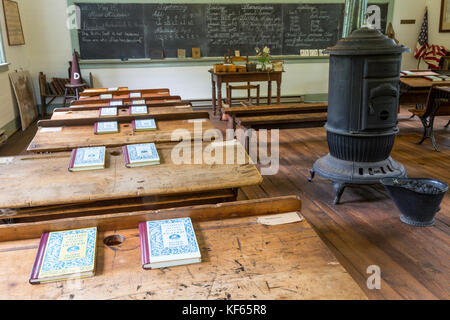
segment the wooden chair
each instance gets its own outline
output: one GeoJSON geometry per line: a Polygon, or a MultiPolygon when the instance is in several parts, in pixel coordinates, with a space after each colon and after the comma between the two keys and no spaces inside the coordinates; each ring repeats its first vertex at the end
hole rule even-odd
{"type": "MultiPolygon", "coordinates": [[[[422,139],[417,144],[421,144],[428,138],[430,138],[434,147],[436,151],[440,151],[434,137],[434,120],[436,116],[450,116],[450,102],[449,98],[450,94],[436,88],[436,86],[434,86],[430,89],[427,101],[424,108],[414,108],[409,110],[413,115],[419,117],[423,125],[424,129],[424,133],[422,139]]],[[[450,121],[449,121],[445,127],[449,127],[450,121]]]]}
{"type": "MultiPolygon", "coordinates": [[[[257,105],[261,104],[260,103],[260,86],[259,84],[253,85],[249,82],[248,81],[246,85],[229,85],[229,83],[226,84],[227,96],[227,103],[231,108],[232,104],[232,94],[233,90],[247,90],[247,95],[249,103],[252,104],[251,91],[251,90],[256,89],[256,93],[257,105]]],[[[235,62],[244,62],[247,64],[249,60],[248,55],[244,57],[237,57],[235,56],[231,57],[231,61],[234,65],[235,62]]]]}

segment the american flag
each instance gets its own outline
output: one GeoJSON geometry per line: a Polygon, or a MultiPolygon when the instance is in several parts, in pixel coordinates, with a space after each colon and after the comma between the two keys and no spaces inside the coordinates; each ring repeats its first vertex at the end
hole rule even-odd
{"type": "Polygon", "coordinates": [[[428,48],[428,11],[426,10],[423,23],[419,34],[418,41],[414,54],[415,59],[419,59],[423,57],[425,53],[428,48]]]}
{"type": "Polygon", "coordinates": [[[439,69],[440,62],[442,57],[448,54],[449,52],[444,46],[434,45],[430,45],[423,56],[424,61],[432,68],[430,69],[439,69]]]}

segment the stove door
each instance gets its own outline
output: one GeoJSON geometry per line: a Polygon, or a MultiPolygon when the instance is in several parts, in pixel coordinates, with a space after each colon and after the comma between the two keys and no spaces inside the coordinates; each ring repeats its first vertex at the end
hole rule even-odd
{"type": "Polygon", "coordinates": [[[361,130],[387,129],[388,128],[396,127],[397,123],[399,91],[399,78],[392,78],[384,79],[365,79],[364,82],[363,109],[361,116],[361,130]]]}

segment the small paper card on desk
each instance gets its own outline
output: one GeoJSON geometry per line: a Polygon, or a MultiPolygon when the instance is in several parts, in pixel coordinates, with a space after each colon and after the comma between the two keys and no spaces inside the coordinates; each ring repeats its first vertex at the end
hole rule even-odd
{"type": "Polygon", "coordinates": [[[133,92],[129,94],[129,97],[132,98],[140,98],[142,96],[140,92],[133,92]]]}
{"type": "Polygon", "coordinates": [[[143,131],[152,131],[157,129],[155,120],[153,119],[140,119],[136,120],[133,120],[132,122],[132,126],[134,130],[134,131],[138,132],[143,131]]]}
{"type": "Polygon", "coordinates": [[[261,224],[266,225],[278,225],[292,223],[296,222],[300,222],[304,219],[302,218],[299,212],[291,212],[289,213],[277,214],[258,217],[257,221],[261,224]]]}
{"type": "Polygon", "coordinates": [[[190,218],[175,219],[143,222],[139,224],[139,228],[141,248],[141,255],[142,267],[145,269],[151,269],[160,268],[183,265],[201,262],[201,254],[192,223],[190,218]]]}
{"type": "Polygon", "coordinates": [[[126,167],[130,168],[143,166],[156,165],[160,164],[160,158],[157,151],[156,147],[154,143],[150,143],[146,144],[137,144],[124,146],[123,149],[124,159],[126,167]]]}
{"type": "Polygon", "coordinates": [[[41,133],[45,133],[60,132],[62,131],[62,127],[45,127],[47,128],[42,128],[39,130],[41,133]]]}
{"type": "Polygon", "coordinates": [[[132,103],[132,105],[145,105],[146,103],[146,101],[144,100],[133,100],[132,103]]]}
{"type": "Polygon", "coordinates": [[[115,107],[105,107],[100,109],[100,117],[105,116],[117,116],[117,108],[115,107]]]}
{"type": "Polygon", "coordinates": [[[147,106],[143,105],[145,106],[134,106],[130,107],[130,114],[132,115],[147,114],[148,112],[147,106]]]}
{"type": "Polygon", "coordinates": [[[112,88],[108,88],[107,91],[117,91],[120,89],[118,87],[114,87],[112,88]]]}
{"type": "Polygon", "coordinates": [[[123,101],[121,100],[112,100],[114,101],[110,101],[110,106],[121,106],[123,105],[123,101]]]}
{"type": "Polygon", "coordinates": [[[97,227],[91,228],[45,233],[42,234],[35,260],[29,280],[30,284],[38,284],[71,279],[76,279],[94,276],[95,272],[96,241],[97,239],[97,227]]]}
{"type": "Polygon", "coordinates": [[[116,121],[112,121],[108,122],[99,122],[95,123],[94,128],[94,133],[97,134],[102,134],[115,133],[119,132],[118,126],[118,122],[116,121]]]}

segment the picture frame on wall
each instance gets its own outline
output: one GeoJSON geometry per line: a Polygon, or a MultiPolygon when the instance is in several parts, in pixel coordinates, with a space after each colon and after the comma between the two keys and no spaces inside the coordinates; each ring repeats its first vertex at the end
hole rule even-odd
{"type": "Polygon", "coordinates": [[[24,35],[21,20],[18,3],[16,1],[6,0],[2,0],[3,4],[4,13],[6,30],[8,41],[9,46],[13,46],[24,45],[25,43],[24,35]]]}
{"type": "Polygon", "coordinates": [[[450,0],[441,0],[441,7],[440,24],[439,31],[442,32],[450,32],[450,0]]]}

